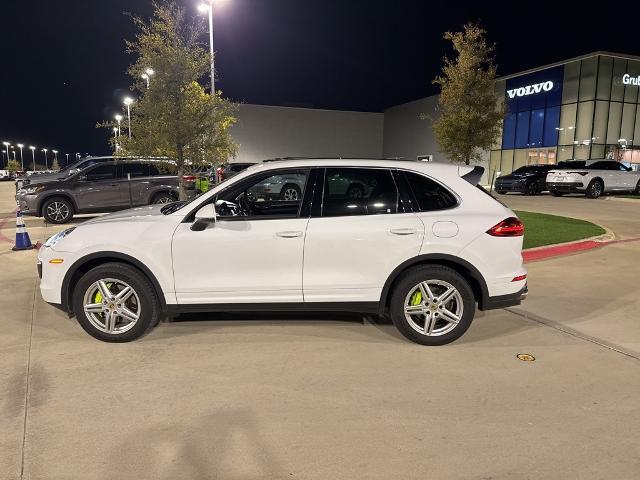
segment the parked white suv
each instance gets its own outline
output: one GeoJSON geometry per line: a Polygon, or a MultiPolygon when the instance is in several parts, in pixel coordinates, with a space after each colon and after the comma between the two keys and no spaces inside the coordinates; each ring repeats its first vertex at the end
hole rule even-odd
{"type": "Polygon", "coordinates": [[[518,305],[528,290],[521,254],[524,227],[515,214],[477,186],[483,168],[421,162],[341,159],[337,160],[290,160],[259,163],[190,202],[136,208],[94,219],[50,237],[39,253],[38,265],[43,299],[76,316],[81,326],[91,335],[103,341],[124,342],[138,338],[158,323],[161,315],[192,311],[351,311],[390,315],[397,328],[409,339],[425,345],[443,345],[460,337],[470,325],[477,307],[482,310],[518,305]],[[292,178],[304,178],[298,199],[256,199],[249,192],[275,175],[292,178]],[[349,194],[349,183],[367,185],[359,198],[349,194]]]}
{"type": "Polygon", "coordinates": [[[546,180],[547,188],[553,196],[560,196],[566,193],[584,193],[589,198],[599,198],[603,193],[626,192],[634,192],[640,195],[640,172],[635,171],[621,163],[614,160],[589,160],[583,161],[576,160],[558,163],[558,168],[549,171],[546,180]]]}

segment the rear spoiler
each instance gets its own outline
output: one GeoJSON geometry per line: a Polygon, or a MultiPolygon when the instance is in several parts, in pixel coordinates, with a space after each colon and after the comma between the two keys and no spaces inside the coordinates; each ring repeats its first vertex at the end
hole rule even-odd
{"type": "Polygon", "coordinates": [[[485,171],[484,167],[478,166],[471,167],[469,166],[460,166],[458,170],[460,176],[465,180],[474,186],[478,185],[485,171]]]}

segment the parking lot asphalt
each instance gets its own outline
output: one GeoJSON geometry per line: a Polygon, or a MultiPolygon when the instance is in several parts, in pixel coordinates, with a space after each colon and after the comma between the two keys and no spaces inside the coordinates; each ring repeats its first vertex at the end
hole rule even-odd
{"type": "MultiPolygon", "coordinates": [[[[407,342],[386,322],[356,315],[194,315],[163,323],[140,341],[123,345],[105,344],[88,337],[77,324],[39,299],[34,252],[10,252],[5,241],[0,240],[0,314],[3,326],[0,337],[2,407],[0,413],[0,478],[42,479],[291,479],[386,479],[639,478],[640,468],[637,427],[640,423],[640,297],[636,290],[640,284],[640,242],[621,243],[585,253],[528,264],[531,295],[519,308],[479,313],[465,337],[445,347],[427,348],[407,342]],[[534,354],[534,363],[515,359],[518,353],[534,354]]],[[[575,216],[605,225],[622,238],[640,236],[640,204],[578,198],[524,197],[509,195],[505,201],[514,208],[575,216]]],[[[40,219],[26,221],[32,238],[42,240],[60,228],[44,227],[40,219]]],[[[10,184],[0,184],[0,219],[12,213],[10,184]]],[[[10,239],[14,231],[5,225],[0,233],[10,239]]]]}

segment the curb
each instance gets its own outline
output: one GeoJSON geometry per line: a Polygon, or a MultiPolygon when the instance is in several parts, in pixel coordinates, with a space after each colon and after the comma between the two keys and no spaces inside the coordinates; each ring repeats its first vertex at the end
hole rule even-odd
{"type": "Polygon", "coordinates": [[[604,234],[574,241],[549,245],[527,249],[522,251],[523,261],[526,263],[561,256],[568,255],[598,248],[617,242],[614,232],[604,226],[596,224],[601,228],[605,230],[604,234]]]}

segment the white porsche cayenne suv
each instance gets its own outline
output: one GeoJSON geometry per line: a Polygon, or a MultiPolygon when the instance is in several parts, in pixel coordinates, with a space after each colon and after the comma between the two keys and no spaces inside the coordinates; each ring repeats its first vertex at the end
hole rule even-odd
{"type": "Polygon", "coordinates": [[[162,316],[195,311],[350,311],[390,316],[396,327],[410,340],[425,345],[442,345],[456,340],[469,328],[476,311],[518,305],[528,291],[521,253],[524,228],[514,213],[477,186],[483,168],[395,160],[289,159],[256,164],[191,201],[136,208],[96,218],[52,236],[39,251],[38,264],[43,299],[76,317],[83,329],[95,338],[109,342],[127,342],[141,337],[158,323],[162,316]],[[299,198],[256,198],[251,188],[284,176],[302,179],[299,198]],[[358,187],[362,195],[348,194],[358,187]]]}

